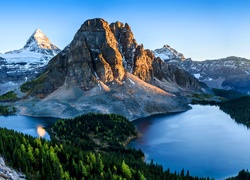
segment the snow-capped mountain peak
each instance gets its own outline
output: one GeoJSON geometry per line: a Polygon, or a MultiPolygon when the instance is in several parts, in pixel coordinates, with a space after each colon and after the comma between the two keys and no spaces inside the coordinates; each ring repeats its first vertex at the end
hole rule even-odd
{"type": "Polygon", "coordinates": [[[51,55],[56,55],[59,51],[60,53],[60,49],[51,43],[47,36],[39,29],[39,28],[35,30],[35,31],[28,40],[23,48],[23,49],[28,50],[34,52],[51,55]]]}
{"type": "Polygon", "coordinates": [[[53,45],[45,34],[38,28],[30,37],[23,48],[16,50],[10,51],[0,55],[0,95],[5,92],[12,89],[17,88],[21,84],[26,81],[35,77],[39,73],[43,71],[45,67],[48,63],[50,59],[60,52],[60,49],[53,45]]]}
{"type": "Polygon", "coordinates": [[[154,53],[155,57],[160,57],[162,60],[167,61],[175,60],[179,60],[183,61],[187,59],[182,55],[184,54],[180,53],[173,48],[168,45],[164,45],[163,48],[157,49],[154,50],[154,53]]]}
{"type": "Polygon", "coordinates": [[[40,66],[43,66],[47,64],[49,60],[61,51],[59,48],[52,44],[46,35],[38,28],[35,31],[30,37],[27,41],[24,47],[20,49],[7,52],[5,54],[1,54],[1,57],[5,58],[9,63],[38,63],[39,61],[40,66]]]}

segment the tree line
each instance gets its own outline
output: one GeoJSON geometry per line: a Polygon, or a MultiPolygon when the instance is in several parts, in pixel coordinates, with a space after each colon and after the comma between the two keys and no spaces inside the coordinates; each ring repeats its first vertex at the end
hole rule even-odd
{"type": "Polygon", "coordinates": [[[234,119],[237,123],[241,123],[247,126],[248,127],[250,127],[250,96],[244,96],[246,97],[242,97],[235,99],[224,102],[220,104],[220,109],[224,111],[226,113],[230,115],[232,119],[234,119]]]}
{"type": "Polygon", "coordinates": [[[17,108],[6,105],[0,105],[0,115],[2,115],[6,116],[11,115],[16,113],[16,109],[17,108]]]}

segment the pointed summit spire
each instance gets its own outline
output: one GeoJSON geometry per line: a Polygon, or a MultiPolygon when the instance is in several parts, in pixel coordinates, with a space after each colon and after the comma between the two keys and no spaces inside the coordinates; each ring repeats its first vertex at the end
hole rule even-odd
{"type": "Polygon", "coordinates": [[[38,28],[34,32],[28,40],[23,48],[24,49],[29,50],[35,52],[43,53],[48,54],[48,53],[51,54],[51,53],[55,55],[56,54],[61,51],[60,50],[60,49],[51,43],[47,36],[38,28]]]}
{"type": "Polygon", "coordinates": [[[40,28],[37,28],[33,34],[31,35],[35,37],[40,37],[47,38],[48,39],[44,33],[42,32],[40,28]]]}
{"type": "Polygon", "coordinates": [[[42,33],[41,29],[39,28],[38,27],[35,31],[35,34],[37,32],[41,32],[42,33]]]}

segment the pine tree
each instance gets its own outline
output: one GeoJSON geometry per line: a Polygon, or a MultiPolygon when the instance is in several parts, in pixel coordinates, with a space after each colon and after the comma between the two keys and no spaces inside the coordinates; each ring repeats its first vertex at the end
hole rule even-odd
{"type": "Polygon", "coordinates": [[[123,160],[121,168],[123,175],[128,179],[132,179],[132,174],[130,169],[128,165],[126,165],[124,160],[123,160]]]}

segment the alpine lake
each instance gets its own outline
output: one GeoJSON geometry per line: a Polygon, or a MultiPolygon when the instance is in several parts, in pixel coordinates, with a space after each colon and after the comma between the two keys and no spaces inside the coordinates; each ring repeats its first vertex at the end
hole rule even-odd
{"type": "MultiPolygon", "coordinates": [[[[245,126],[237,123],[216,106],[212,106],[192,105],[192,109],[182,113],[177,113],[165,115],[156,115],[145,118],[137,119],[132,122],[136,127],[140,135],[138,138],[132,140],[127,146],[132,148],[141,149],[145,154],[145,161],[149,163],[153,160],[154,163],[161,164],[166,171],[169,167],[171,172],[181,172],[182,169],[189,170],[191,176],[208,177],[218,179],[224,179],[228,177],[235,176],[241,169],[250,169],[250,130],[245,126]]],[[[0,127],[4,127],[8,129],[12,129],[36,137],[41,137],[50,140],[50,137],[46,130],[51,127],[58,120],[55,118],[43,118],[14,115],[12,116],[0,116],[0,127]]]]}

